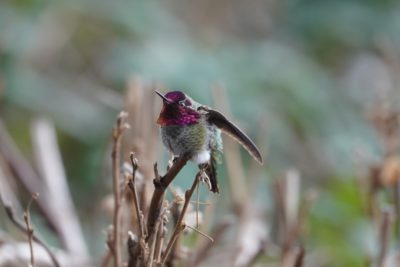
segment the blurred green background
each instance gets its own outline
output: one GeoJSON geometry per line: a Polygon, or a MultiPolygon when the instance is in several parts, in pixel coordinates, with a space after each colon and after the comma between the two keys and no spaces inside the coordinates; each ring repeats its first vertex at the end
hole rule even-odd
{"type": "MultiPolygon", "coordinates": [[[[356,183],[358,152],[362,151],[361,161],[365,164],[380,161],[383,152],[374,128],[366,117],[366,113],[378,100],[389,99],[391,105],[398,106],[400,95],[398,88],[400,64],[400,2],[393,0],[264,0],[242,1],[213,0],[197,1],[171,0],[158,1],[98,0],[1,0],[0,5],[0,106],[1,116],[20,149],[32,160],[30,123],[37,115],[52,118],[56,126],[62,154],[74,200],[86,228],[90,228],[93,205],[87,193],[99,186],[104,189],[99,194],[110,191],[111,181],[104,171],[104,164],[109,158],[105,154],[114,120],[123,103],[123,96],[128,78],[135,76],[146,82],[162,82],[167,88],[183,90],[200,102],[212,106],[210,88],[219,83],[225,86],[233,116],[252,138],[258,135],[260,121],[265,132],[261,146],[265,148],[264,179],[258,193],[264,204],[268,202],[268,182],[280,176],[288,167],[296,167],[302,174],[305,188],[318,188],[321,196],[311,211],[308,222],[309,232],[305,240],[308,248],[321,250],[333,264],[324,266],[365,266],[365,256],[374,249],[371,241],[374,237],[364,213],[364,202],[357,197],[359,188],[356,183]]],[[[103,244],[92,247],[94,255],[100,254],[103,244]]],[[[88,232],[87,239],[99,240],[97,234],[88,232]]],[[[263,208],[268,212],[268,204],[263,208]]]]}

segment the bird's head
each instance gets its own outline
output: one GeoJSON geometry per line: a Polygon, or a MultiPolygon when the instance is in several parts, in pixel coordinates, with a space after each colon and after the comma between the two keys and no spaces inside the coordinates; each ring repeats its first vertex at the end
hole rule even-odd
{"type": "Polygon", "coordinates": [[[161,97],[163,101],[163,107],[160,113],[157,123],[164,126],[169,125],[182,125],[180,126],[195,124],[200,120],[200,113],[193,109],[192,104],[192,100],[187,95],[180,91],[173,91],[169,92],[164,95],[157,91],[154,92],[161,97]]]}

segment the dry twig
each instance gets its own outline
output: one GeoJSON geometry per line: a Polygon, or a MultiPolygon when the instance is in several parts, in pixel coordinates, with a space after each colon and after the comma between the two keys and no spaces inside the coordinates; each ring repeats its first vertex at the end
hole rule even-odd
{"type": "Polygon", "coordinates": [[[135,180],[136,172],[138,168],[137,160],[134,158],[134,154],[132,153],[131,152],[130,156],[133,173],[132,171],[132,179],[129,179],[128,184],[128,185],[131,190],[133,194],[133,198],[134,206],[138,220],[139,229],[140,235],[140,239],[145,238],[145,229],[143,219],[144,221],[144,216],[142,211],[140,210],[138,197],[135,185],[135,180]]]}
{"type": "Polygon", "coordinates": [[[185,192],[185,201],[181,212],[175,228],[171,238],[168,243],[162,259],[162,264],[163,266],[168,257],[174,243],[178,237],[180,233],[184,230],[186,226],[183,220],[190,202],[192,196],[199,181],[202,174],[201,170],[196,176],[190,189],[185,192]]]}
{"type": "Polygon", "coordinates": [[[154,170],[155,176],[154,183],[155,189],[151,200],[148,217],[147,224],[147,230],[148,232],[146,238],[146,242],[153,236],[155,232],[155,227],[156,223],[159,218],[162,205],[164,198],[165,190],[177,175],[180,171],[186,164],[189,159],[189,157],[185,155],[178,158],[173,165],[163,177],[159,176],[157,168],[157,164],[154,165],[154,170]]]}
{"type": "Polygon", "coordinates": [[[30,207],[32,203],[32,201],[37,199],[38,195],[38,193],[34,193],[36,194],[33,194],[28,204],[24,213],[24,219],[26,226],[26,231],[28,238],[28,242],[30,250],[30,255],[31,267],[34,267],[35,265],[34,255],[33,248],[33,235],[34,231],[32,227],[30,213],[30,207]]]}
{"type": "MultiPolygon", "coordinates": [[[[12,207],[8,204],[6,204],[2,198],[2,196],[0,196],[7,215],[9,218],[14,224],[14,225],[22,231],[28,234],[23,222],[16,218],[13,212],[13,211],[12,207]]],[[[53,253],[47,245],[33,233],[32,234],[32,240],[34,241],[43,247],[49,255],[55,267],[60,267],[60,265],[58,261],[53,253]]]]}
{"type": "Polygon", "coordinates": [[[132,168],[132,175],[131,179],[129,179],[128,183],[128,187],[132,190],[134,206],[136,212],[139,228],[139,242],[132,243],[133,237],[132,239],[133,234],[130,235],[128,240],[129,262],[128,266],[136,266],[140,259],[146,259],[147,251],[148,247],[145,241],[146,231],[144,225],[144,216],[142,210],[140,209],[137,191],[135,185],[136,172],[138,168],[137,159],[134,158],[134,154],[131,152],[130,157],[132,168]]]}
{"type": "Polygon", "coordinates": [[[156,241],[155,251],[154,253],[154,257],[156,264],[161,264],[162,249],[164,244],[164,241],[166,233],[166,224],[168,220],[166,215],[164,215],[160,218],[161,222],[159,225],[158,233],[158,237],[156,241]]]}
{"type": "Polygon", "coordinates": [[[188,225],[185,226],[187,227],[199,234],[208,239],[209,241],[213,243],[214,241],[214,239],[209,235],[203,232],[195,227],[188,225]]]}
{"type": "Polygon", "coordinates": [[[120,228],[121,208],[121,201],[122,201],[120,189],[120,162],[121,145],[122,135],[125,129],[129,127],[124,121],[128,114],[122,111],[118,116],[116,124],[113,129],[113,139],[112,160],[113,180],[114,202],[113,231],[113,245],[114,261],[115,267],[122,267],[121,244],[120,228]]]}

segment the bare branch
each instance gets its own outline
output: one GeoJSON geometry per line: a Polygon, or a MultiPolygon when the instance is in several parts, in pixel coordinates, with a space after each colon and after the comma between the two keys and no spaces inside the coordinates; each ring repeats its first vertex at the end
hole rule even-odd
{"type": "Polygon", "coordinates": [[[147,260],[147,266],[153,266],[154,261],[155,257],[155,253],[157,240],[159,228],[159,225],[162,224],[161,219],[161,217],[157,222],[155,228],[155,232],[151,239],[150,239],[148,243],[150,251],[149,252],[149,256],[147,260]]]}
{"type": "Polygon", "coordinates": [[[133,171],[132,175],[132,179],[130,179],[129,178],[128,185],[131,190],[133,194],[133,198],[134,206],[136,213],[137,216],[140,233],[140,239],[145,238],[145,232],[143,218],[143,212],[140,210],[139,205],[138,197],[135,185],[135,177],[136,171],[138,168],[137,161],[134,157],[134,153],[131,153],[130,156],[133,171]]]}
{"type": "MultiPolygon", "coordinates": [[[[15,217],[12,207],[8,204],[7,204],[3,198],[2,194],[0,194],[0,199],[5,209],[6,213],[8,217],[13,223],[13,224],[23,232],[27,234],[28,234],[26,227],[23,225],[25,224],[15,217]]],[[[34,241],[43,247],[49,255],[55,267],[60,267],[60,265],[57,259],[53,253],[47,245],[33,233],[32,232],[32,237],[33,241],[34,241]]]]}
{"type": "Polygon", "coordinates": [[[146,257],[147,251],[145,251],[148,247],[145,241],[146,236],[146,232],[144,224],[144,216],[142,211],[140,208],[139,203],[138,196],[135,184],[136,174],[138,167],[137,159],[134,157],[134,153],[130,152],[130,157],[132,168],[132,177],[128,180],[128,185],[132,192],[133,196],[134,207],[136,212],[139,228],[139,240],[133,242],[134,238],[133,232],[129,234],[128,242],[129,260],[128,267],[136,266],[140,259],[145,259],[146,257]]]}
{"type": "Polygon", "coordinates": [[[200,179],[201,174],[202,176],[202,171],[200,171],[196,176],[194,180],[191,188],[185,192],[185,201],[174,231],[165,251],[162,260],[162,265],[164,264],[168,257],[174,243],[178,237],[180,233],[184,230],[186,226],[183,220],[184,220],[185,215],[190,202],[191,198],[200,179]]]}
{"type": "Polygon", "coordinates": [[[157,166],[156,163],[154,167],[155,177],[154,181],[155,189],[151,201],[149,211],[147,223],[147,229],[148,233],[146,239],[147,243],[150,238],[151,238],[155,231],[155,225],[159,217],[164,197],[165,191],[169,185],[174,179],[180,171],[186,164],[189,159],[189,157],[185,155],[178,158],[177,160],[164,176],[160,177],[158,174],[157,166]]]}
{"type": "Polygon", "coordinates": [[[210,236],[198,229],[189,225],[186,225],[186,227],[187,227],[198,233],[206,238],[211,242],[213,243],[214,241],[214,239],[210,236]]]}
{"type": "Polygon", "coordinates": [[[30,209],[30,207],[32,203],[32,201],[37,199],[38,195],[38,193],[36,193],[32,195],[30,200],[28,204],[24,213],[24,219],[26,226],[26,230],[28,238],[28,242],[30,250],[30,256],[31,266],[34,267],[35,265],[34,255],[33,248],[33,242],[32,238],[34,231],[31,224],[30,209]]]}
{"type": "Polygon", "coordinates": [[[113,139],[112,160],[113,180],[114,202],[113,228],[113,247],[114,261],[115,267],[122,267],[121,242],[120,229],[121,207],[120,177],[120,161],[122,135],[124,131],[128,126],[126,125],[124,120],[128,114],[122,111],[118,116],[116,124],[113,129],[113,139]]]}
{"type": "Polygon", "coordinates": [[[158,237],[156,241],[155,251],[154,253],[154,257],[156,264],[160,264],[161,262],[162,250],[166,233],[166,229],[167,217],[166,215],[163,215],[161,219],[161,222],[159,226],[158,233],[158,237]]]}

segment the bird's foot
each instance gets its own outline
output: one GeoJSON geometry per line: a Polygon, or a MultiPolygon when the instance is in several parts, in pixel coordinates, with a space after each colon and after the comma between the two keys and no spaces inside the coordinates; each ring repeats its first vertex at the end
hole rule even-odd
{"type": "Polygon", "coordinates": [[[207,175],[207,171],[208,165],[206,164],[200,164],[199,167],[200,171],[199,169],[200,174],[199,178],[200,182],[205,183],[209,189],[210,191],[212,188],[211,181],[209,176],[207,175]]]}

